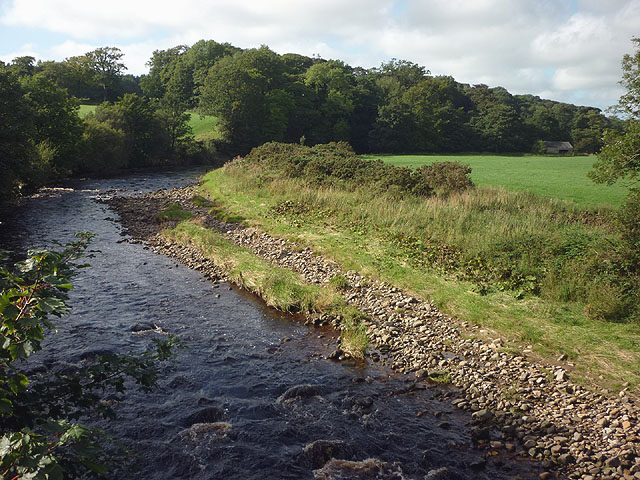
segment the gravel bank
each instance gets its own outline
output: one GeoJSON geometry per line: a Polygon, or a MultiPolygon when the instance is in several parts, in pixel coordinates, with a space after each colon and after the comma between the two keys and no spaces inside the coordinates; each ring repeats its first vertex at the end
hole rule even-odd
{"type": "MultiPolygon", "coordinates": [[[[220,222],[207,215],[207,209],[194,206],[190,200],[194,190],[190,188],[162,191],[139,197],[110,199],[109,203],[120,215],[127,232],[136,241],[145,243],[156,252],[172,256],[189,266],[201,271],[211,280],[225,280],[225,272],[191,247],[166,242],[158,233],[161,225],[153,214],[172,203],[178,203],[192,211],[203,224],[220,232],[229,240],[250,249],[257,255],[275,264],[299,272],[309,283],[326,284],[335,275],[344,275],[349,284],[343,291],[344,299],[370,316],[367,326],[371,346],[370,359],[387,363],[403,373],[414,372],[418,381],[434,378],[447,379],[458,388],[447,393],[454,405],[473,412],[472,436],[476,442],[491,450],[507,450],[542,461],[549,469],[540,478],[554,478],[553,470],[575,479],[640,479],[640,425],[636,401],[623,390],[617,397],[590,391],[571,381],[569,364],[561,357],[555,365],[542,365],[528,358],[526,350],[518,355],[504,349],[504,344],[498,337],[488,341],[474,338],[474,333],[486,338],[492,334],[465,323],[460,323],[441,313],[429,302],[414,298],[391,285],[366,278],[353,271],[344,272],[336,263],[315,254],[308,248],[300,250],[288,242],[251,228],[220,222]]],[[[336,319],[320,316],[311,320],[315,323],[336,323],[336,319]]]]}

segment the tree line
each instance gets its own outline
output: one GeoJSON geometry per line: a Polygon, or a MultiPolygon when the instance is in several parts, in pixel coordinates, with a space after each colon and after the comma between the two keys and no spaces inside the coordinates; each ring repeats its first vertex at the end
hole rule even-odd
{"type": "Polygon", "coordinates": [[[546,100],[532,95],[512,95],[504,88],[462,84],[447,76],[434,76],[424,67],[408,61],[393,59],[377,68],[352,67],[341,61],[293,54],[280,55],[265,47],[244,50],[211,41],[199,41],[193,45],[155,51],[149,62],[150,72],[140,82],[141,91],[151,98],[162,98],[171,89],[179,88],[185,104],[201,113],[218,116],[227,149],[234,153],[245,153],[253,147],[268,141],[299,142],[313,145],[335,141],[347,141],[359,152],[411,153],[416,152],[541,152],[541,140],[571,141],[578,153],[595,153],[602,147],[602,136],[606,128],[622,129],[622,122],[615,118],[606,118],[599,109],[546,100]]]}
{"type": "Polygon", "coordinates": [[[211,160],[213,153],[242,154],[269,140],[312,145],[337,141],[348,141],[357,152],[403,153],[422,152],[539,152],[541,140],[572,141],[577,152],[592,153],[601,149],[603,132],[609,128],[623,130],[623,121],[605,117],[599,109],[546,100],[530,95],[511,95],[505,88],[460,84],[449,76],[434,76],[424,67],[405,60],[393,59],[376,68],[352,67],[341,61],[294,54],[279,55],[268,48],[241,49],[227,43],[201,40],[190,46],[181,45],[165,50],[156,50],[148,62],[149,74],[138,77],[127,74],[120,49],[105,47],[62,61],[37,61],[31,56],[18,57],[8,64],[0,63],[0,160],[0,198],[8,198],[25,189],[36,188],[49,180],[74,174],[105,173],[124,168],[211,160]],[[191,134],[189,124],[190,111],[219,118],[220,139],[198,143],[191,134]],[[82,119],[78,115],[79,103],[99,104],[95,112],[82,119]]]}
{"type": "Polygon", "coordinates": [[[121,60],[123,54],[116,48],[98,48],[80,57],[73,57],[61,62],[36,62],[33,57],[18,57],[9,64],[0,63],[0,180],[0,201],[7,200],[39,187],[53,180],[79,174],[107,174],[121,169],[192,163],[212,162],[211,152],[206,146],[194,140],[188,124],[189,116],[181,105],[177,112],[169,94],[166,98],[149,98],[141,93],[139,78],[124,74],[125,67],[121,60]],[[79,114],[80,102],[98,104],[94,112],[81,119],[79,114]]]}

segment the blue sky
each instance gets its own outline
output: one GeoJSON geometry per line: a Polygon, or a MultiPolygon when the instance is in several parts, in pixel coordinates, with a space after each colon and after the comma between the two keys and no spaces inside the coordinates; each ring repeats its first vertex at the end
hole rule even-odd
{"type": "Polygon", "coordinates": [[[115,0],[109,2],[89,0],[0,0],[0,60],[7,62],[16,56],[31,55],[44,60],[60,60],[103,46],[116,46],[122,50],[130,73],[142,75],[153,50],[193,43],[202,38],[231,43],[244,48],[267,45],[279,53],[293,52],[343,60],[352,65],[374,67],[392,58],[406,59],[424,66],[436,75],[450,75],[460,82],[504,87],[513,93],[528,93],[556,100],[605,108],[615,103],[622,92],[618,82],[621,76],[620,63],[622,55],[632,51],[631,37],[640,36],[640,0],[349,0],[296,1],[290,0],[235,0],[184,0],[180,2],[115,0]]]}

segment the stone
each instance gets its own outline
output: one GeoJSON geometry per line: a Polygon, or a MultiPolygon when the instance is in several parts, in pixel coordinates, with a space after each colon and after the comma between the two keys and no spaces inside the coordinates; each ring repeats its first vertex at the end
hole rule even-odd
{"type": "Polygon", "coordinates": [[[442,468],[431,470],[428,472],[424,478],[424,480],[450,480],[453,478],[450,472],[446,467],[442,467],[442,468]]]}
{"type": "Polygon", "coordinates": [[[189,415],[182,420],[181,424],[187,427],[196,424],[207,424],[219,422],[224,418],[224,410],[220,408],[216,407],[206,407],[195,412],[189,415]]]}
{"type": "Polygon", "coordinates": [[[472,418],[476,421],[481,423],[485,423],[489,421],[493,418],[493,414],[487,409],[482,409],[477,411],[472,414],[472,418]]]}
{"type": "Polygon", "coordinates": [[[330,459],[339,459],[348,460],[352,459],[354,452],[353,448],[344,442],[337,440],[324,440],[320,439],[308,444],[304,447],[303,454],[313,469],[317,469],[323,467],[330,459]]]}
{"type": "Polygon", "coordinates": [[[316,385],[306,384],[301,384],[290,388],[286,391],[277,399],[277,403],[283,403],[295,399],[312,397],[320,394],[320,387],[316,385]]]}

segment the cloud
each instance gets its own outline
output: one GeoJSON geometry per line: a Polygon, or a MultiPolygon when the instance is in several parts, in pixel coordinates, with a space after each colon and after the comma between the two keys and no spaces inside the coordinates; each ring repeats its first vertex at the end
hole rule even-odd
{"type": "Polygon", "coordinates": [[[30,56],[38,58],[37,49],[35,45],[29,43],[21,45],[17,50],[4,54],[0,54],[0,61],[7,63],[10,63],[14,59],[18,57],[25,56],[30,56]]]}
{"type": "Polygon", "coordinates": [[[429,0],[326,0],[322,1],[262,0],[227,1],[183,0],[178,8],[175,3],[141,0],[135,1],[13,0],[8,2],[0,21],[6,25],[54,32],[68,39],[52,48],[39,46],[41,53],[66,56],[84,53],[86,46],[117,46],[123,50],[130,73],[139,74],[146,71],[145,64],[153,51],[181,44],[191,44],[200,39],[212,39],[245,48],[268,45],[278,53],[292,52],[341,59],[353,65],[368,67],[377,66],[393,57],[409,60],[425,66],[434,73],[451,75],[461,82],[500,85],[515,93],[530,93],[562,100],[577,98],[599,99],[599,107],[614,103],[621,92],[616,83],[620,77],[620,58],[632,48],[631,41],[640,23],[640,3],[636,0],[579,0],[575,2],[551,0],[429,0]]]}

